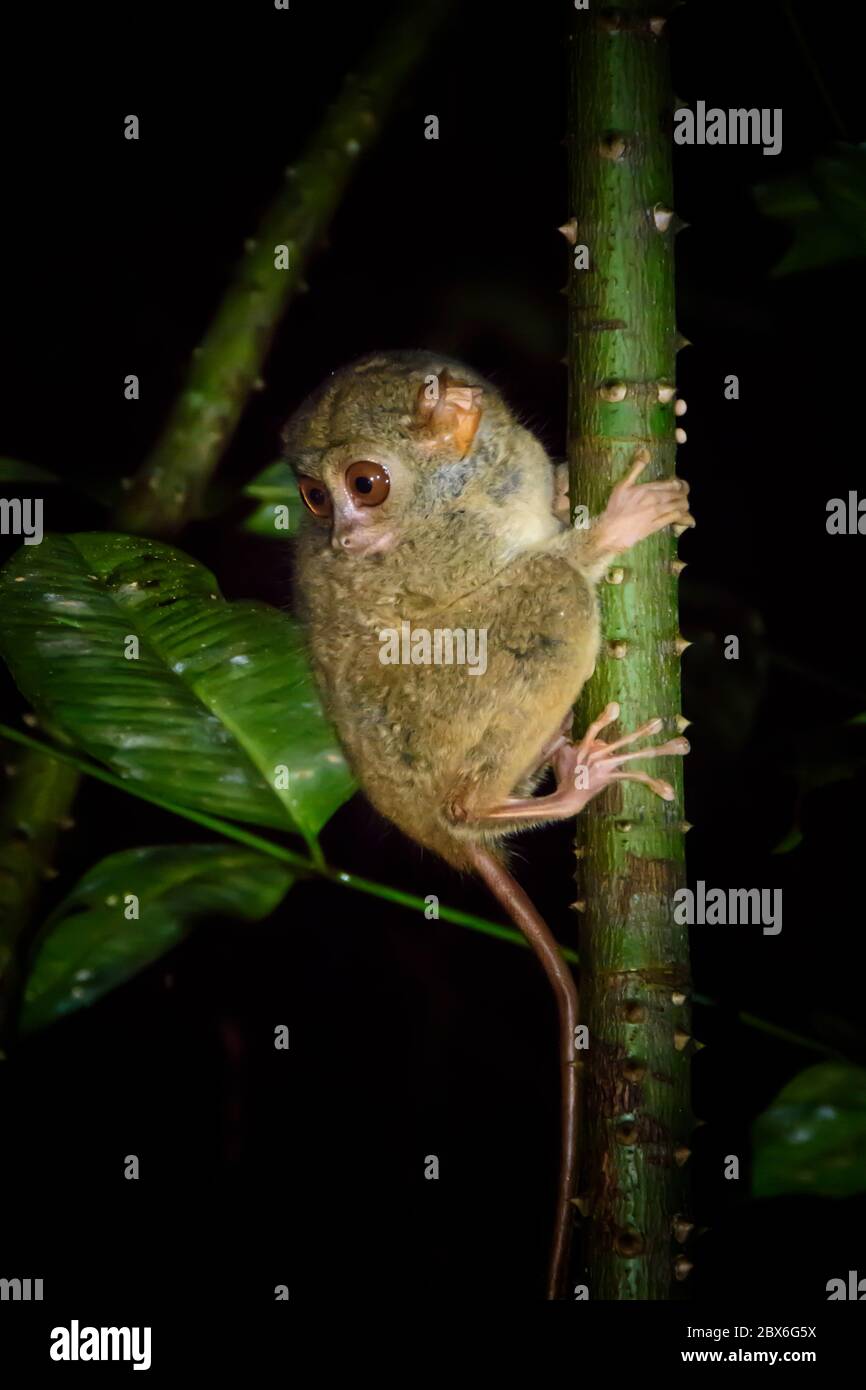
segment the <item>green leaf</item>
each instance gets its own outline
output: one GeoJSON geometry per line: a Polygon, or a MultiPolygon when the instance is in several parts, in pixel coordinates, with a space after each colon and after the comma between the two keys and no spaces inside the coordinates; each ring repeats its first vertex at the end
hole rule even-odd
{"type": "Polygon", "coordinates": [[[831,265],[866,256],[866,146],[838,142],[830,155],[819,157],[805,174],[791,176],[753,189],[758,207],[767,216],[787,222],[794,234],[791,245],[772,273],[778,276],[831,265]]]}
{"type": "Polygon", "coordinates": [[[259,504],[253,512],[245,518],[242,524],[244,529],[270,539],[284,539],[297,533],[303,509],[294,473],[286,461],[278,460],[258,474],[243,490],[243,495],[255,499],[259,504]],[[276,509],[288,508],[288,526],[282,525],[286,514],[276,509]],[[278,530],[277,521],[281,523],[278,530]]]}
{"type": "Polygon", "coordinates": [[[753,1195],[760,1197],[796,1194],[846,1197],[866,1190],[866,1070],[848,1063],[832,1061],[811,1066],[786,1085],[764,1113],[756,1121],[753,1128],[753,1195]]]}
{"type": "Polygon", "coordinates": [[[280,503],[264,502],[259,505],[243,519],[241,524],[243,529],[266,539],[285,540],[298,533],[299,510],[302,505],[298,498],[291,500],[287,498],[280,503]]]}
{"type": "Polygon", "coordinates": [[[142,790],[220,816],[282,829],[297,829],[310,841],[354,789],[351,777],[318,702],[296,624],[284,614],[259,602],[224,602],[209,571],[181,551],[145,538],[99,533],[46,537],[40,546],[22,547],[0,572],[0,647],[21,690],[48,724],[142,790]],[[138,640],[138,659],[127,659],[131,637],[138,640]]]}
{"type": "Polygon", "coordinates": [[[299,499],[297,479],[290,465],[285,460],[277,460],[263,470],[244,487],[243,495],[266,501],[277,502],[287,500],[290,495],[302,506],[299,499]]]}
{"type": "Polygon", "coordinates": [[[21,1032],[31,1032],[92,1003],[155,961],[183,938],[196,918],[220,915],[252,921],[266,917],[275,909],[293,882],[293,871],[252,851],[222,844],[139,848],[110,855],[88,871],[75,888],[45,922],[25,989],[21,1020],[21,1032]],[[128,894],[138,897],[138,919],[126,920],[128,894]]]}

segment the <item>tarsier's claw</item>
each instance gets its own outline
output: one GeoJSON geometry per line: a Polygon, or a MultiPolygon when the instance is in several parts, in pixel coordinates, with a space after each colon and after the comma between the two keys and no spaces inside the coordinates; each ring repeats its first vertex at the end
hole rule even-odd
{"type": "Polygon", "coordinates": [[[667,801],[675,800],[675,790],[671,784],[660,779],[653,778],[647,774],[637,773],[613,773],[610,777],[610,781],[630,781],[639,782],[646,786],[655,794],[667,801]]]}

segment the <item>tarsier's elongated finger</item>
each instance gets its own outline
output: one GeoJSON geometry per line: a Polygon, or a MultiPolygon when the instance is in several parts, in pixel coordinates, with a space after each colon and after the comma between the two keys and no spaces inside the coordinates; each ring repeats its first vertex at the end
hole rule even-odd
{"type": "Polygon", "coordinates": [[[629,753],[617,755],[612,761],[616,765],[639,759],[671,755],[686,755],[690,750],[690,745],[685,738],[679,737],[671,740],[664,744],[629,753]]]}
{"type": "Polygon", "coordinates": [[[596,753],[589,754],[589,762],[597,761],[601,757],[607,757],[612,751],[629,744],[643,737],[653,735],[661,731],[663,727],[663,719],[656,717],[646,722],[632,732],[610,743],[603,744],[596,753]]]}
{"type": "Polygon", "coordinates": [[[589,754],[589,749],[601,731],[619,718],[620,706],[615,701],[607,705],[601,715],[592,722],[584,734],[576,750],[576,765],[585,765],[589,754]]]}
{"type": "Polygon", "coordinates": [[[671,784],[643,773],[635,772],[610,773],[609,781],[632,781],[644,784],[655,794],[665,800],[670,801],[674,799],[676,794],[671,784]]]}
{"type": "Polygon", "coordinates": [[[681,504],[678,508],[664,512],[658,519],[659,527],[670,524],[675,524],[687,527],[692,527],[696,526],[696,521],[692,514],[681,504]]]}
{"type": "Polygon", "coordinates": [[[642,490],[654,493],[664,493],[669,491],[672,495],[687,494],[690,489],[690,485],[684,478],[668,478],[641,484],[642,490]]]}
{"type": "Polygon", "coordinates": [[[630,471],[618,486],[623,487],[629,487],[643,471],[650,461],[650,456],[647,448],[641,447],[637,451],[630,471]]]}

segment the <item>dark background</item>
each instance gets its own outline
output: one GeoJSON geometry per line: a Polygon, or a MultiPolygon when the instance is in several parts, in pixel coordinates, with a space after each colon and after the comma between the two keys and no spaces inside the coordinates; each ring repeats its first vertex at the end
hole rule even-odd
{"type": "MultiPolygon", "coordinates": [[[[260,926],[203,923],[179,950],[98,1005],[26,1043],[1,1075],[3,1268],[80,1292],[82,1315],[120,1284],[135,1297],[184,1300],[194,1288],[267,1303],[277,1282],[310,1306],[338,1296],[354,1305],[535,1299],[541,1293],[557,1166],[557,1082],[553,1008],[541,974],[526,952],[322,883],[304,883],[260,926]],[[290,1053],[272,1048],[275,1024],[290,1025],[290,1053]],[[141,1181],[123,1180],[123,1156],[139,1155],[141,1181]],[[440,1158],[441,1181],[424,1181],[424,1157],[440,1158]]],[[[691,1293],[708,1308],[722,1298],[824,1300],[826,1280],[863,1266],[866,1200],[749,1200],[749,1128],[783,1083],[822,1055],[741,1024],[745,1009],[864,1061],[862,876],[864,731],[843,726],[864,708],[861,538],[826,535],[826,502],[861,484],[863,261],[773,281],[789,233],[756,213],[752,186],[806,167],[840,135],[779,4],[724,2],[684,6],[670,24],[675,92],[692,105],[783,107],[783,153],[726,147],[676,150],[676,207],[691,227],[678,238],[679,327],[695,344],[678,358],[689,439],[679,456],[700,526],[683,539],[684,712],[693,720],[686,799],[690,882],[784,889],[784,931],[694,929],[695,988],[720,1003],[695,1011],[694,1111],[708,1123],[695,1134],[692,1178],[698,1239],[691,1293]],[[772,853],[796,823],[804,839],[791,854],[772,853]],[[741,1155],[741,1181],[722,1179],[725,1154],[741,1155]],[[722,659],[723,635],[740,635],[740,662],[722,659]],[[726,374],[739,375],[741,400],[723,399],[726,374]]],[[[134,472],[158,433],[194,346],[258,217],[389,6],[292,2],[289,14],[240,1],[217,9],[188,4],[44,21],[9,38],[4,105],[3,453],[98,483],[134,472]],[[123,402],[122,378],[141,374],[142,401],[123,402]],[[127,112],[141,116],[141,141],[121,139],[127,112]]],[[[555,456],[564,452],[567,248],[555,229],[566,217],[565,120],[568,2],[510,6],[464,2],[408,86],[334,220],[225,461],[226,479],[249,478],[277,456],[279,425],[332,367],[368,349],[423,346],[461,356],[494,379],[555,456]],[[440,141],[422,139],[426,114],[440,116],[440,141]]],[[[325,830],[325,852],[339,866],[496,917],[484,894],[418,852],[356,797],[325,830]]],[[[92,862],[115,849],[188,838],[188,826],[95,783],[85,783],[44,902],[48,908],[92,862]]],[[[225,595],[291,604],[291,552],[238,530],[233,516],[189,529],[180,543],[215,569],[225,595]]],[[[810,50],[851,140],[863,137],[861,45],[812,6],[796,5],[810,50]]],[[[574,941],[568,826],[521,841],[521,877],[563,941],[574,941]]],[[[46,493],[50,529],[101,526],[105,515],[69,488],[46,493]]],[[[24,708],[7,684],[5,718],[24,708]]]]}

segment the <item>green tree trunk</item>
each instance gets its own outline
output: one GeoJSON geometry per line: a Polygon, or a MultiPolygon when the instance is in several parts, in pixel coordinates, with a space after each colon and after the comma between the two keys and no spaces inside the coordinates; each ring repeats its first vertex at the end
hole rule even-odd
{"type": "MultiPolygon", "coordinates": [[[[683,1244],[684,1171],[692,1122],[689,1103],[688,930],[673,921],[673,894],[684,882],[682,775],[677,758],[639,767],[674,782],[677,800],[666,803],[638,784],[624,783],[599,798],[578,821],[578,895],[580,902],[581,1020],[590,1030],[584,1077],[583,1150],[579,1208],[584,1215],[585,1278],[591,1299],[668,1299],[689,1270],[683,1244]]],[[[568,149],[573,220],[564,229],[576,258],[570,273],[569,456],[571,500],[597,515],[642,445],[652,457],[642,482],[675,472],[675,327],[671,151],[672,104],[663,20],[637,0],[622,0],[615,11],[577,13],[573,43],[568,149]]],[[[621,705],[620,733],[659,714],[665,722],[664,738],[681,732],[679,664],[683,646],[678,627],[676,541],[669,528],[626,554],[601,584],[602,646],[596,670],[581,699],[580,728],[611,700],[621,705]]]]}

